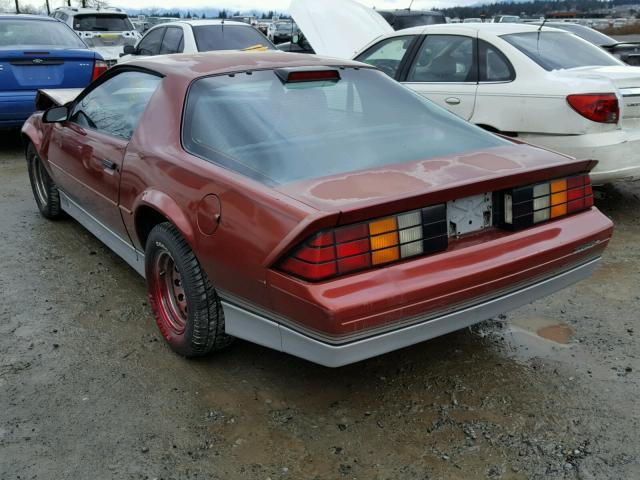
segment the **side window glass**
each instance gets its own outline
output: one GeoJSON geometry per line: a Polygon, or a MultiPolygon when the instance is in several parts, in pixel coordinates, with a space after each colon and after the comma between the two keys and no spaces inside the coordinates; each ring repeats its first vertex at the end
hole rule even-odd
{"type": "Polygon", "coordinates": [[[367,50],[356,59],[357,60],[374,66],[393,78],[395,78],[401,63],[415,36],[410,35],[408,36],[395,37],[381,41],[367,50]]]}
{"type": "Polygon", "coordinates": [[[183,32],[182,28],[174,27],[166,28],[166,32],[162,41],[162,42],[159,54],[166,54],[181,53],[182,49],[181,47],[183,38],[183,32]]]}
{"type": "Polygon", "coordinates": [[[505,82],[515,80],[515,72],[511,64],[502,52],[492,45],[484,41],[480,41],[480,81],[489,82],[505,82]]]}
{"type": "Polygon", "coordinates": [[[138,49],[139,55],[144,55],[151,56],[159,54],[160,48],[164,34],[166,28],[159,28],[149,32],[140,42],[138,49]]]}
{"type": "Polygon", "coordinates": [[[407,77],[407,82],[432,82],[436,83],[447,82],[457,83],[470,82],[475,82],[477,78],[474,50],[474,41],[471,37],[452,35],[430,35],[425,38],[407,77]]]}
{"type": "Polygon", "coordinates": [[[81,99],[74,107],[71,114],[71,121],[84,127],[100,131],[107,134],[127,140],[130,139],[152,95],[158,86],[161,78],[157,76],[140,72],[124,72],[111,78],[98,86],[81,99]]]}

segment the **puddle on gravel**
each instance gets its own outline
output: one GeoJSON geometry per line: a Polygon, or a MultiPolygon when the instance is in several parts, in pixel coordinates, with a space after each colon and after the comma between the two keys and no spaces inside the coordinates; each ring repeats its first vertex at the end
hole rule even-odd
{"type": "Polygon", "coordinates": [[[570,326],[562,324],[558,324],[540,328],[535,333],[540,337],[561,344],[568,344],[570,341],[574,331],[570,326]]]}
{"type": "Polygon", "coordinates": [[[516,318],[508,322],[509,325],[517,327],[530,334],[558,344],[565,345],[569,344],[574,333],[573,328],[552,318],[548,318],[543,316],[529,316],[522,318],[516,318]]]}
{"type": "Polygon", "coordinates": [[[576,331],[570,326],[559,322],[555,319],[541,316],[527,316],[527,317],[508,319],[501,327],[496,329],[489,327],[487,333],[500,336],[506,348],[510,355],[523,361],[527,361],[534,357],[559,359],[572,360],[574,345],[572,338],[576,331]]]}

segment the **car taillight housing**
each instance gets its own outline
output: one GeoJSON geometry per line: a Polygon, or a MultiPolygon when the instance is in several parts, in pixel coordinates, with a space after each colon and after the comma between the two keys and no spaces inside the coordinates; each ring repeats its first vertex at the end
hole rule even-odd
{"type": "Polygon", "coordinates": [[[446,210],[446,203],[431,206],[369,221],[322,231],[307,239],[279,263],[279,268],[288,273],[309,281],[316,281],[376,267],[418,256],[445,250],[448,245],[446,210]]]}
{"type": "MultiPolygon", "coordinates": [[[[320,281],[446,250],[449,244],[449,228],[446,202],[423,208],[404,212],[394,215],[321,231],[313,235],[289,252],[275,267],[282,271],[308,281],[320,281]]],[[[588,174],[580,174],[498,191],[492,192],[492,226],[510,230],[518,230],[590,208],[594,204],[592,187],[588,174]]]]}
{"type": "Polygon", "coordinates": [[[500,226],[512,229],[519,229],[560,217],[572,213],[588,209],[594,205],[593,193],[589,175],[583,174],[515,188],[500,192],[497,199],[502,211],[499,222],[500,226]]]}
{"type": "Polygon", "coordinates": [[[615,94],[611,93],[609,94],[579,94],[567,96],[567,101],[572,108],[578,113],[584,117],[595,122],[602,123],[618,123],[620,113],[618,100],[615,94]]]}
{"type": "Polygon", "coordinates": [[[107,63],[105,61],[101,60],[95,60],[93,70],[92,77],[92,81],[94,81],[101,75],[107,71],[108,67],[107,63]]]}

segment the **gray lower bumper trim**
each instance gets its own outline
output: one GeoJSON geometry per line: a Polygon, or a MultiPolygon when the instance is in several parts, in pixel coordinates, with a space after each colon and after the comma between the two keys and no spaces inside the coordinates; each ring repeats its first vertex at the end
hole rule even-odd
{"type": "Polygon", "coordinates": [[[555,292],[590,276],[601,257],[599,257],[564,272],[496,298],[416,324],[345,344],[335,345],[323,342],[225,301],[222,302],[225,316],[225,329],[228,334],[265,346],[297,356],[328,367],[339,367],[405,347],[455,331],[514,309],[555,292]]]}

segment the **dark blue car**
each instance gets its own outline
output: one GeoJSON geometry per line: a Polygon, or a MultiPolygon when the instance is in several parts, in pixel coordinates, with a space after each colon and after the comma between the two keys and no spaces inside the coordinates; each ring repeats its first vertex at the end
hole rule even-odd
{"type": "Polygon", "coordinates": [[[38,89],[71,88],[85,87],[94,79],[106,70],[107,66],[100,55],[89,49],[71,28],[59,21],[48,17],[27,15],[0,15],[0,128],[21,126],[26,119],[35,111],[35,97],[38,89]]]}

